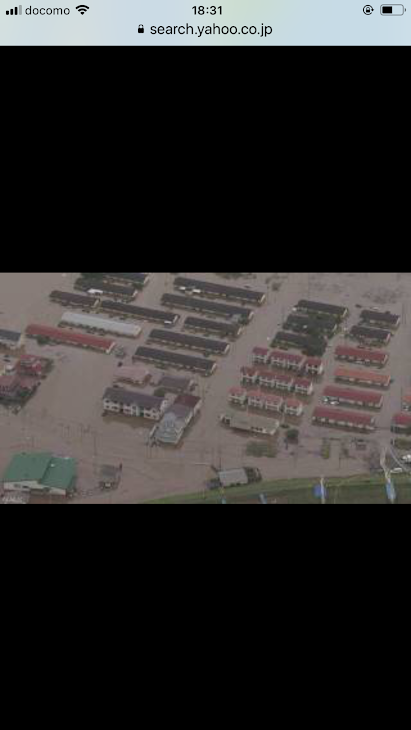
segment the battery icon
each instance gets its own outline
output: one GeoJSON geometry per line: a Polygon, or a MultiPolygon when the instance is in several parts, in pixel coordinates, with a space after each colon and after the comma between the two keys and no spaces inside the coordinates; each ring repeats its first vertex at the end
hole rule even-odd
{"type": "Polygon", "coordinates": [[[381,5],[381,14],[387,16],[399,16],[404,14],[405,9],[403,5],[401,4],[391,4],[389,5],[381,5]]]}

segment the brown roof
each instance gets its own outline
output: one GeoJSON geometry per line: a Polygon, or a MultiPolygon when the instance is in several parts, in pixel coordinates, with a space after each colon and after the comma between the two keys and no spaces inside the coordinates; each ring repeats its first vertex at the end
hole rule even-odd
{"type": "Polygon", "coordinates": [[[276,350],[272,350],[270,354],[270,358],[278,358],[288,362],[300,363],[304,360],[304,356],[299,354],[287,352],[287,351],[276,350]]]}
{"type": "Polygon", "coordinates": [[[295,386],[310,388],[313,384],[313,381],[308,378],[304,378],[299,377],[295,378],[295,386]]]}
{"type": "Polygon", "coordinates": [[[407,427],[411,427],[411,415],[409,415],[402,413],[397,413],[399,414],[395,414],[392,421],[394,425],[407,427]]]}
{"type": "Polygon", "coordinates": [[[278,395],[270,394],[263,393],[262,396],[266,402],[271,403],[280,404],[284,401],[282,397],[278,395]]]}
{"type": "Polygon", "coordinates": [[[336,357],[351,357],[363,360],[373,361],[382,363],[386,361],[388,356],[385,352],[355,348],[343,346],[337,346],[335,353],[336,357]]]}
{"type": "Polygon", "coordinates": [[[268,348],[256,347],[253,350],[253,354],[256,355],[263,356],[267,356],[269,353],[270,352],[268,348]]]}
{"type": "Polygon", "coordinates": [[[332,408],[319,407],[314,410],[313,418],[318,419],[323,419],[335,421],[335,422],[350,423],[358,425],[374,425],[375,422],[373,416],[366,414],[332,408]]]}
{"type": "Polygon", "coordinates": [[[245,375],[254,375],[261,372],[262,371],[257,370],[255,367],[243,366],[241,370],[241,373],[245,375]]]}
{"type": "Polygon", "coordinates": [[[257,373],[258,377],[263,378],[275,379],[277,377],[276,373],[272,370],[264,369],[258,369],[254,372],[257,373]]]}
{"type": "Polygon", "coordinates": [[[269,394],[261,391],[257,390],[248,392],[248,398],[255,398],[263,400],[264,402],[271,403],[280,404],[284,401],[282,397],[274,394],[269,394]]]}
{"type": "Polygon", "coordinates": [[[381,374],[370,371],[362,370],[358,369],[338,368],[335,372],[335,378],[351,378],[357,380],[367,381],[382,384],[390,382],[390,376],[385,374],[381,374]]]}
{"type": "Polygon", "coordinates": [[[194,409],[200,404],[202,400],[200,397],[190,394],[181,394],[175,399],[175,404],[186,406],[190,408],[194,409]]]}
{"type": "Polygon", "coordinates": [[[275,380],[279,382],[288,383],[293,383],[295,379],[292,375],[275,373],[275,380]]]}
{"type": "Polygon", "coordinates": [[[380,403],[384,397],[381,393],[377,393],[370,391],[362,391],[354,389],[342,388],[332,385],[324,388],[324,396],[329,397],[333,397],[354,400],[358,402],[371,403],[369,404],[380,403]]]}
{"type": "Polygon", "coordinates": [[[247,392],[245,389],[237,386],[235,386],[231,388],[229,392],[230,395],[241,395],[239,396],[246,394],[247,392]]]}
{"type": "Polygon", "coordinates": [[[305,362],[305,365],[319,367],[324,364],[323,363],[322,359],[317,357],[308,357],[305,362]]]}
{"type": "Polygon", "coordinates": [[[20,376],[15,374],[5,375],[0,376],[0,387],[2,388],[9,389],[18,387],[22,382],[20,376]]]}
{"type": "Polygon", "coordinates": [[[32,324],[28,326],[26,331],[27,335],[34,337],[42,337],[60,341],[62,343],[68,343],[87,346],[106,351],[110,350],[115,344],[114,340],[94,336],[82,333],[79,333],[52,327],[32,324]]]}
{"type": "Polygon", "coordinates": [[[147,379],[151,376],[151,372],[143,365],[129,365],[121,367],[117,370],[115,374],[115,378],[117,381],[122,380],[126,380],[143,381],[147,379]]]}
{"type": "Polygon", "coordinates": [[[285,399],[285,405],[290,408],[298,408],[303,404],[298,399],[294,398],[289,398],[285,399]]]}

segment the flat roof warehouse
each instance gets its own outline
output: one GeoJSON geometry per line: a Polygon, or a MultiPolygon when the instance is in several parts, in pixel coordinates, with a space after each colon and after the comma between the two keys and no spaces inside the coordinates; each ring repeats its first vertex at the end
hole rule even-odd
{"type": "Polygon", "coordinates": [[[70,14],[70,8],[37,8],[30,6],[25,9],[25,14],[30,15],[66,15],[70,14]]]}

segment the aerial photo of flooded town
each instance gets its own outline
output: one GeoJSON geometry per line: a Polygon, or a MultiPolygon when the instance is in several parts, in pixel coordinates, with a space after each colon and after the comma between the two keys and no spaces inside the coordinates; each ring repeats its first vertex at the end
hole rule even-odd
{"type": "Polygon", "coordinates": [[[392,504],[411,503],[411,273],[0,273],[0,504],[392,504]]]}

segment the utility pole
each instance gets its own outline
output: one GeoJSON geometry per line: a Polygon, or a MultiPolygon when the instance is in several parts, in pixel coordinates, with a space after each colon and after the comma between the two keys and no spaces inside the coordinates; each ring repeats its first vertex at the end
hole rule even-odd
{"type": "Polygon", "coordinates": [[[221,445],[219,442],[218,449],[218,463],[219,471],[222,471],[222,450],[221,445]]]}
{"type": "Polygon", "coordinates": [[[95,474],[97,477],[97,435],[96,431],[93,431],[93,437],[94,457],[94,466],[95,474]]]}

